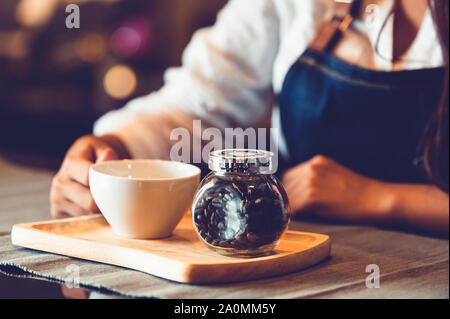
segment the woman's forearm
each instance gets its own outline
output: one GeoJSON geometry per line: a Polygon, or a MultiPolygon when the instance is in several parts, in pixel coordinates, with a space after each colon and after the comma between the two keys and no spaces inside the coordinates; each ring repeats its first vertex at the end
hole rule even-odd
{"type": "Polygon", "coordinates": [[[284,174],[282,181],[287,193],[293,213],[298,214],[305,212],[311,212],[324,217],[356,223],[377,224],[397,223],[425,231],[442,234],[448,234],[449,228],[449,196],[435,186],[415,184],[399,184],[385,182],[361,175],[331,159],[321,155],[319,155],[290,169],[284,174]]]}
{"type": "Polygon", "coordinates": [[[406,225],[418,229],[430,232],[448,235],[449,229],[449,195],[441,190],[437,187],[432,185],[418,184],[391,184],[387,183],[383,185],[386,196],[390,198],[390,202],[388,215],[393,222],[406,225]]]}

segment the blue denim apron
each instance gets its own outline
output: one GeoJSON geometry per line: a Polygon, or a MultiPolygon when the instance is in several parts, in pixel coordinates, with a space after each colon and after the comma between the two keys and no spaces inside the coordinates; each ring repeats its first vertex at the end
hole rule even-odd
{"type": "Polygon", "coordinates": [[[390,72],[370,70],[347,63],[328,53],[313,49],[308,49],[289,70],[283,84],[279,99],[281,125],[289,152],[289,165],[294,165],[305,161],[318,154],[325,155],[363,175],[388,181],[403,182],[424,182],[426,178],[420,164],[421,148],[421,139],[431,114],[438,105],[443,83],[444,69],[440,68],[390,72]]]}

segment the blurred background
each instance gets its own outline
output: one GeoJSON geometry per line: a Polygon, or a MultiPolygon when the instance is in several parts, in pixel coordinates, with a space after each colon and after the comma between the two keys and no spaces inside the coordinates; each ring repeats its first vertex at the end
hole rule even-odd
{"type": "Polygon", "coordinates": [[[128,100],[158,89],[162,84],[163,71],[168,67],[180,64],[182,51],[196,29],[213,24],[218,11],[225,5],[226,0],[23,0],[0,0],[0,155],[19,163],[54,169],[58,167],[66,150],[77,137],[91,132],[94,120],[106,112],[123,106],[128,100]],[[81,27],[77,29],[66,29],[66,6],[73,3],[79,6],[81,14],[81,27]]]}

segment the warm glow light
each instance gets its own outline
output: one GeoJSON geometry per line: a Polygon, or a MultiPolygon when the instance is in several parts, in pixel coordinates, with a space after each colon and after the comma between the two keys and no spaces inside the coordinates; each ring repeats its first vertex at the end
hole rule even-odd
{"type": "Polygon", "coordinates": [[[0,31],[0,57],[4,56],[11,59],[22,59],[26,57],[28,52],[29,38],[26,32],[20,31],[15,31],[7,32],[0,31]]]}
{"type": "Polygon", "coordinates": [[[124,99],[130,96],[134,92],[136,88],[137,82],[136,76],[133,70],[127,66],[123,65],[116,65],[109,69],[106,74],[104,78],[104,87],[107,93],[112,97],[116,99],[124,99]]]}
{"type": "Polygon", "coordinates": [[[80,37],[76,44],[76,50],[79,57],[84,61],[90,63],[98,62],[105,56],[107,48],[107,44],[105,38],[100,33],[90,32],[80,37]]]}
{"type": "Polygon", "coordinates": [[[57,7],[59,0],[21,0],[18,5],[15,13],[15,17],[18,22],[23,25],[29,27],[35,27],[40,26],[48,22],[57,7]]]}

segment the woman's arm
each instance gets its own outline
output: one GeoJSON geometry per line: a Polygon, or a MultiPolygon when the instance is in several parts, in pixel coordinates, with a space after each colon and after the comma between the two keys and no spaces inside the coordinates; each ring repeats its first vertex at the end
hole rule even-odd
{"type": "Polygon", "coordinates": [[[238,126],[244,128],[256,125],[267,117],[274,102],[272,90],[272,79],[274,62],[278,52],[279,38],[279,21],[273,0],[259,0],[255,1],[231,0],[220,13],[214,26],[197,31],[184,52],[181,67],[169,69],[165,74],[165,83],[162,89],[147,96],[132,100],[124,108],[108,113],[98,120],[94,128],[94,135],[114,134],[122,140],[133,157],[146,158],[167,158],[171,147],[170,140],[170,132],[175,128],[181,127],[191,130],[193,119],[201,119],[204,125],[221,129],[238,126]]]}
{"type": "Polygon", "coordinates": [[[324,156],[316,156],[316,157],[287,171],[283,178],[283,184],[286,189],[293,213],[311,212],[325,217],[357,223],[387,224],[391,223],[400,224],[419,230],[441,234],[449,234],[449,195],[432,185],[387,183],[360,175],[324,156]]]}
{"type": "Polygon", "coordinates": [[[76,141],[69,150],[59,171],[53,180],[50,194],[51,210],[54,217],[81,215],[99,212],[89,191],[88,171],[92,163],[127,157],[168,159],[171,148],[171,132],[178,127],[191,131],[189,145],[193,134],[193,119],[201,119],[203,126],[213,126],[219,128],[254,125],[268,114],[273,103],[272,96],[272,77],[274,61],[278,51],[279,23],[273,0],[232,0],[221,12],[216,23],[213,27],[197,31],[184,53],[182,66],[168,70],[165,75],[165,84],[162,89],[147,96],[132,100],[122,109],[110,112],[97,121],[93,131],[96,136],[85,136],[76,141]]]}
{"type": "Polygon", "coordinates": [[[433,185],[397,184],[383,184],[384,192],[391,195],[391,205],[389,212],[392,220],[412,227],[419,228],[424,230],[448,235],[449,231],[449,195],[433,185]]]}

